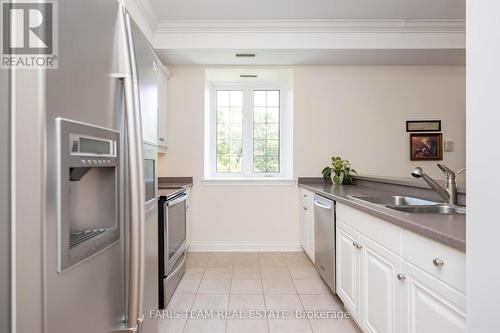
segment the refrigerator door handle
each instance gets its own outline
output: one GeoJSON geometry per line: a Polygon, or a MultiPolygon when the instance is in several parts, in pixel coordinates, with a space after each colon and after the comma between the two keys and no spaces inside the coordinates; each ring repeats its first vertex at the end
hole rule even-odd
{"type": "Polygon", "coordinates": [[[144,267],[145,244],[144,239],[145,207],[144,179],[142,144],[142,129],[140,115],[138,92],[138,88],[134,76],[135,72],[133,54],[133,44],[130,27],[129,15],[124,12],[125,18],[124,40],[126,48],[124,59],[126,67],[133,75],[123,77],[124,86],[125,110],[128,148],[129,181],[130,187],[129,191],[130,199],[129,246],[129,280],[127,304],[127,327],[133,331],[137,330],[143,319],[144,267]]]}
{"type": "MultiPolygon", "coordinates": [[[[146,220],[145,215],[145,205],[146,201],[145,194],[144,171],[143,140],[142,129],[140,106],[139,91],[138,81],[136,75],[134,79],[135,69],[132,72],[132,80],[133,104],[134,106],[133,111],[135,131],[135,141],[137,152],[137,159],[131,163],[136,163],[137,169],[137,185],[136,189],[138,192],[139,224],[139,239],[140,243],[139,248],[139,286],[137,323],[140,325],[144,319],[144,300],[145,278],[145,226],[146,220]]],[[[130,53],[132,64],[135,62],[135,57],[132,38],[130,40],[130,53]]]]}
{"type": "Polygon", "coordinates": [[[133,103],[132,82],[131,78],[124,78],[126,125],[127,130],[129,179],[129,225],[128,232],[129,236],[128,253],[129,262],[128,271],[127,323],[127,327],[133,331],[137,330],[139,314],[139,298],[140,280],[139,276],[140,268],[140,229],[139,194],[137,190],[137,167],[134,161],[137,157],[137,151],[134,138],[135,134],[135,127],[133,123],[133,103]]]}

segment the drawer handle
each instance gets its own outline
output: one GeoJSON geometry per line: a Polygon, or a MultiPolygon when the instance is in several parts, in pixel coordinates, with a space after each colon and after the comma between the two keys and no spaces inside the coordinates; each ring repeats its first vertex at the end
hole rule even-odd
{"type": "Polygon", "coordinates": [[[438,258],[434,258],[433,261],[434,266],[438,267],[442,267],[444,264],[444,260],[438,258]]]}
{"type": "Polygon", "coordinates": [[[406,279],[406,275],[399,273],[401,274],[397,274],[397,279],[401,281],[406,279]]]}
{"type": "Polygon", "coordinates": [[[302,196],[306,198],[309,196],[305,194],[302,196]]]}
{"type": "Polygon", "coordinates": [[[357,248],[357,249],[361,249],[362,247],[363,246],[355,241],[353,242],[353,246],[357,248]]]}
{"type": "Polygon", "coordinates": [[[303,207],[303,208],[306,212],[308,210],[307,207],[303,207]]]}

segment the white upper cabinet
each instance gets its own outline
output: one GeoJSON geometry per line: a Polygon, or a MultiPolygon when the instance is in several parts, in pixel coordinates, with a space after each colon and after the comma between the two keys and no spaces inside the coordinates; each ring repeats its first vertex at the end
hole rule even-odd
{"type": "Polygon", "coordinates": [[[158,151],[161,153],[165,153],[167,148],[167,95],[168,79],[170,75],[167,68],[163,65],[158,72],[158,143],[158,151]]]}

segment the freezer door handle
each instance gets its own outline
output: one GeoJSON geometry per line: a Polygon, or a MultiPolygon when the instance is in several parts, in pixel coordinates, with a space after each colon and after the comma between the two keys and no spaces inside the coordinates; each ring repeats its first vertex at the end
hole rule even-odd
{"type": "Polygon", "coordinates": [[[129,15],[123,9],[125,24],[124,37],[126,52],[126,56],[123,57],[127,68],[132,75],[123,77],[125,102],[125,112],[128,147],[128,152],[130,209],[129,235],[129,266],[128,277],[129,281],[127,303],[127,326],[133,330],[137,330],[143,319],[143,305],[144,283],[145,262],[144,258],[145,254],[145,198],[143,160],[142,131],[137,83],[134,79],[135,69],[135,62],[133,52],[133,42],[131,34],[129,15]]]}

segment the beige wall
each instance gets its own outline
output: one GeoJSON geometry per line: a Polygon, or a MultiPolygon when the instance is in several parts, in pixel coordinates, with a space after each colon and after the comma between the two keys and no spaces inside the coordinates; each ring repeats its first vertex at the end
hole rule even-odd
{"type": "Polygon", "coordinates": [[[441,119],[444,140],[453,140],[455,144],[455,152],[444,152],[443,163],[456,170],[465,167],[465,67],[422,66],[308,66],[296,68],[294,72],[294,171],[297,176],[315,176],[329,161],[329,155],[338,154],[351,161],[353,166],[360,174],[408,177],[415,166],[422,166],[430,175],[442,178],[442,174],[436,166],[434,161],[412,162],[409,158],[409,136],[405,128],[405,121],[416,119],[441,119]]]}
{"type": "MultiPolygon", "coordinates": [[[[422,165],[430,175],[441,176],[433,162],[409,162],[409,139],[405,129],[405,121],[409,119],[442,119],[444,138],[455,141],[455,152],[445,153],[443,162],[456,170],[465,165],[465,67],[421,66],[303,66],[294,68],[294,176],[318,176],[320,171],[328,162],[331,154],[339,154],[352,161],[354,167],[363,174],[399,176],[408,176],[413,166],[422,165]]],[[[204,99],[204,68],[197,66],[170,67],[173,75],[168,84],[168,153],[159,159],[159,176],[193,176],[195,180],[192,196],[190,234],[191,243],[198,246],[224,248],[234,248],[235,244],[249,248],[294,248],[299,242],[298,211],[298,196],[296,187],[287,185],[261,186],[232,186],[210,185],[199,182],[203,179],[204,99]]]]}

